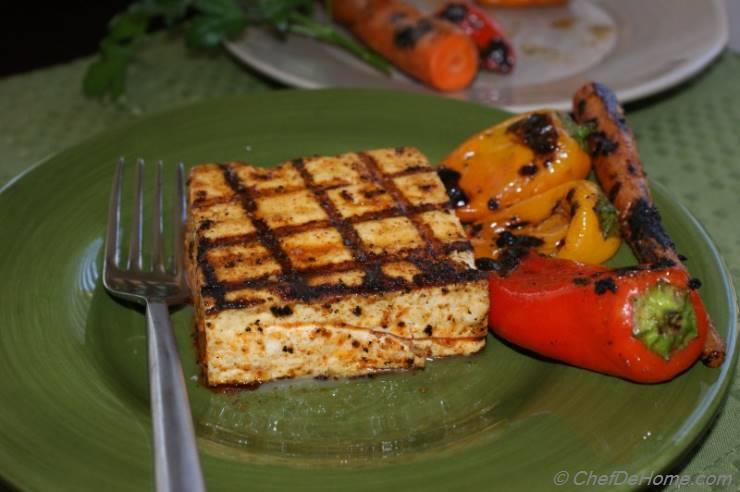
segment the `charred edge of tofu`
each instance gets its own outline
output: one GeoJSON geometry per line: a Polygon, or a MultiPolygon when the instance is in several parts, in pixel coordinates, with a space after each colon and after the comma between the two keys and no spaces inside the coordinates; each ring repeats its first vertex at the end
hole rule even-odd
{"type": "MultiPolygon", "coordinates": [[[[371,180],[391,193],[396,201],[394,208],[396,216],[409,218],[426,243],[422,246],[399,254],[370,254],[364,250],[353,230],[351,221],[341,217],[325,197],[322,191],[313,184],[301,159],[295,159],[288,164],[297,169],[304,179],[307,189],[315,195],[329,216],[329,224],[339,231],[345,244],[354,254],[354,260],[339,264],[328,265],[312,269],[310,274],[317,275],[362,268],[366,272],[361,285],[332,284],[310,285],[306,282],[306,272],[294,269],[289,258],[281,248],[275,232],[263,219],[255,214],[256,207],[255,200],[249,190],[234,173],[232,165],[220,165],[225,181],[239,198],[256,229],[254,239],[268,250],[271,257],[277,260],[282,270],[280,274],[234,283],[220,282],[204,254],[213,245],[198,239],[194,259],[205,280],[201,288],[202,293],[213,298],[215,302],[208,312],[213,313],[225,309],[240,309],[254,305],[245,300],[227,301],[224,296],[229,291],[247,288],[261,288],[271,290],[286,302],[311,302],[352,295],[364,295],[442,286],[451,284],[475,282],[488,278],[486,273],[450,260],[445,256],[451,252],[471,251],[470,243],[465,239],[442,245],[431,237],[425,225],[418,222],[413,215],[420,207],[414,207],[405,200],[402,193],[389,178],[379,171],[373,159],[365,153],[358,153],[368,168],[371,180]],[[390,277],[383,272],[382,265],[394,261],[404,261],[412,263],[419,271],[410,281],[396,277],[390,277]]],[[[427,207],[423,210],[445,210],[449,208],[448,202],[427,207]]]]}
{"type": "MultiPolygon", "coordinates": [[[[388,276],[381,269],[382,263],[374,263],[365,267],[366,273],[361,284],[354,286],[341,283],[329,284],[308,285],[301,275],[282,274],[277,277],[252,280],[231,284],[220,282],[210,275],[208,262],[201,262],[201,269],[205,274],[206,281],[202,288],[202,293],[210,296],[215,300],[215,304],[207,310],[210,315],[225,309],[241,309],[250,307],[263,301],[238,299],[233,301],[226,300],[225,294],[230,291],[253,288],[270,290],[286,303],[297,302],[330,302],[335,299],[353,295],[369,295],[393,292],[407,292],[424,288],[441,287],[458,284],[476,282],[487,279],[486,273],[476,270],[463,270],[455,265],[436,262],[412,254],[408,256],[387,255],[383,261],[406,261],[417,267],[421,272],[413,277],[411,282],[401,278],[388,276]]],[[[312,274],[321,275],[357,269],[353,264],[354,268],[343,270],[329,268],[312,270],[312,274]]]]}

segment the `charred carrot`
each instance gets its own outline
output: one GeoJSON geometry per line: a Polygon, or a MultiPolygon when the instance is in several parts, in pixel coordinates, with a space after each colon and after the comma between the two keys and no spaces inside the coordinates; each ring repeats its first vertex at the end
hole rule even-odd
{"type": "Polygon", "coordinates": [[[515,64],[515,54],[511,43],[497,23],[486,12],[469,2],[461,2],[449,2],[436,12],[437,17],[451,22],[461,28],[475,43],[479,51],[481,67],[487,70],[503,74],[511,73],[515,64]]]}
{"type": "MultiPolygon", "coordinates": [[[[654,204],[633,134],[626,122],[623,111],[614,93],[607,87],[598,83],[587,83],[575,94],[573,102],[574,117],[578,122],[592,126],[588,141],[589,151],[596,177],[619,213],[622,233],[638,260],[644,263],[669,262],[685,269],[673,242],[663,227],[660,215],[654,204]]],[[[725,345],[711,322],[702,357],[704,363],[712,368],[722,364],[725,356],[725,345]]]]}
{"type": "Polygon", "coordinates": [[[489,319],[491,330],[510,342],[545,356],[576,366],[642,383],[655,383],[669,380],[686,370],[699,358],[706,340],[709,322],[705,309],[685,270],[679,266],[657,265],[611,270],[601,266],[596,266],[528,253],[508,275],[491,274],[489,285],[491,304],[489,319]]]}
{"type": "Polygon", "coordinates": [[[344,24],[362,41],[375,51],[386,58],[403,71],[436,89],[443,91],[456,91],[468,87],[478,72],[478,52],[472,40],[449,22],[423,15],[414,7],[399,0],[345,0],[340,2],[332,2],[332,13],[335,19],[344,24]]]}
{"type": "Polygon", "coordinates": [[[626,123],[623,112],[613,92],[602,84],[592,83],[584,86],[576,93],[574,100],[574,116],[577,122],[590,125],[593,129],[587,139],[588,147],[597,179],[618,211],[625,239],[629,242],[640,262],[654,262],[665,259],[680,263],[674,244],[663,228],[653,200],[632,132],[626,123]]]}

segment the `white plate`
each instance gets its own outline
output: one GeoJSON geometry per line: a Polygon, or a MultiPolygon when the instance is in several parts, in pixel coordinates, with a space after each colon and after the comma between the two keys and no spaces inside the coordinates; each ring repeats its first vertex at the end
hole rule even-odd
{"type": "MultiPolygon", "coordinates": [[[[586,80],[597,80],[613,87],[621,101],[628,102],[670,88],[697,73],[718,55],[727,42],[728,32],[724,0],[572,0],[568,6],[536,9],[492,9],[493,15],[511,37],[519,63],[511,75],[498,75],[482,72],[468,89],[448,96],[470,100],[515,111],[524,111],[542,107],[569,108],[572,93],[586,80]]],[[[234,55],[259,71],[289,86],[311,89],[330,87],[376,87],[424,91],[430,90],[397,71],[387,77],[342,50],[307,38],[290,36],[284,41],[261,29],[248,29],[240,39],[226,44],[234,55]]],[[[429,12],[443,2],[415,0],[416,5],[429,12]]]]}

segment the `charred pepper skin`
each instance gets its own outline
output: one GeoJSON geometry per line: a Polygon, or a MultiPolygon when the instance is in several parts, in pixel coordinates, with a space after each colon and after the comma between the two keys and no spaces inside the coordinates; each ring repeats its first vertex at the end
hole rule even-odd
{"type": "Polygon", "coordinates": [[[489,211],[485,221],[479,222],[480,228],[469,228],[469,233],[476,257],[498,258],[504,245],[498,245],[498,239],[506,233],[536,237],[542,240],[535,250],[540,253],[592,264],[602,263],[614,255],[621,244],[618,229],[616,212],[611,207],[611,212],[603,210],[600,204],[608,201],[595,183],[584,180],[575,180],[560,185],[504,208],[489,211]]]}
{"type": "Polygon", "coordinates": [[[618,218],[615,210],[596,184],[585,180],[591,168],[589,156],[583,148],[584,130],[565,114],[552,111],[535,111],[510,118],[467,139],[445,158],[439,171],[458,216],[467,225],[477,258],[497,259],[502,251],[496,240],[506,230],[514,234],[537,237],[543,240],[536,251],[588,263],[604,262],[617,251],[620,241],[617,228],[618,218]]]}
{"type": "Polygon", "coordinates": [[[465,193],[466,201],[455,211],[463,222],[485,221],[491,213],[490,204],[495,204],[495,209],[503,209],[513,204],[566,182],[585,179],[591,170],[591,159],[578,142],[570,135],[558,113],[553,111],[539,111],[515,116],[477,133],[463,142],[442,161],[442,169],[457,172],[456,188],[465,193]]]}
{"type": "Polygon", "coordinates": [[[521,259],[519,265],[505,277],[492,272],[489,282],[491,305],[489,324],[492,331],[509,342],[548,357],[579,367],[641,383],[658,383],[670,380],[692,366],[701,356],[709,324],[709,318],[697,292],[689,288],[690,277],[681,267],[640,267],[612,270],[602,266],[589,265],[530,253],[521,259]],[[669,287],[684,304],[663,306],[662,300],[656,297],[655,290],[669,287]],[[659,320],[651,324],[644,321],[645,316],[659,320]],[[679,324],[679,330],[671,331],[674,324],[679,324]],[[651,308],[645,312],[644,304],[651,308]]]}
{"type": "Polygon", "coordinates": [[[515,53],[512,45],[500,27],[486,12],[469,2],[459,1],[446,3],[435,15],[456,25],[473,40],[479,50],[481,68],[501,74],[508,74],[514,69],[516,61],[515,53]]]}

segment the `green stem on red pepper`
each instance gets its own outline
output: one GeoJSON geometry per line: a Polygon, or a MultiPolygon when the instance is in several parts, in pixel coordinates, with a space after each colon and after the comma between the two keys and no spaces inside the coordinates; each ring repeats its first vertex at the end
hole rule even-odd
{"type": "Polygon", "coordinates": [[[635,325],[632,334],[644,343],[647,348],[668,360],[672,352],[683,349],[690,340],[697,336],[696,317],[687,290],[679,289],[661,280],[646,292],[633,300],[635,325]]]}

